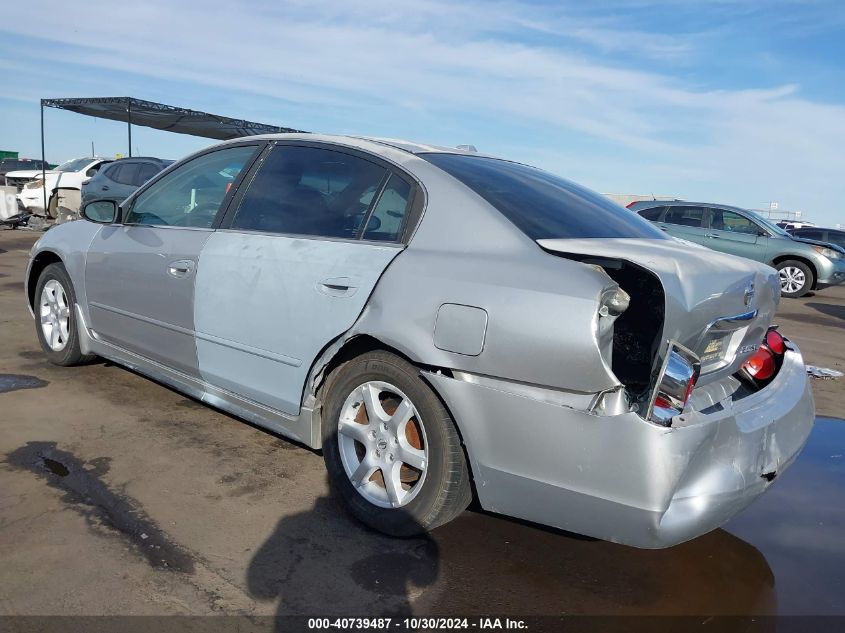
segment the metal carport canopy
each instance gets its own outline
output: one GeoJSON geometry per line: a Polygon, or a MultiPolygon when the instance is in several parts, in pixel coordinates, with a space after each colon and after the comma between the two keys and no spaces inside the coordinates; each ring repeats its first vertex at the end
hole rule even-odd
{"type": "MultiPolygon", "coordinates": [[[[129,126],[138,125],[166,131],[221,140],[225,140],[257,134],[292,132],[302,132],[300,130],[237,119],[130,97],[100,97],[96,98],[57,98],[41,100],[42,114],[44,106],[72,111],[84,115],[124,122],[129,126]]],[[[131,141],[129,154],[131,157],[131,141]]],[[[131,126],[129,132],[131,140],[131,126]]]]}
{"type": "MultiPolygon", "coordinates": [[[[204,112],[144,100],[132,97],[89,97],[87,98],[59,98],[41,99],[41,145],[42,161],[45,161],[44,108],[48,107],[66,110],[85,115],[127,123],[128,147],[128,156],[132,157],[132,124],[166,131],[220,140],[225,140],[266,133],[303,132],[299,130],[216,115],[204,112]]],[[[44,208],[47,213],[47,191],[44,187],[44,208]]],[[[46,181],[45,174],[46,168],[42,167],[42,179],[46,181]]]]}

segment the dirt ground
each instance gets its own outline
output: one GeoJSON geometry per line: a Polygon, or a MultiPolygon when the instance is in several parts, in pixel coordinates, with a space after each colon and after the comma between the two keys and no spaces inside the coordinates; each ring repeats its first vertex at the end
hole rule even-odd
{"type": "MultiPolygon", "coordinates": [[[[760,500],[724,528],[667,551],[644,551],[580,537],[471,510],[425,539],[393,540],[364,529],[330,499],[321,456],[207,407],[122,368],[103,362],[80,368],[58,368],[47,363],[39,349],[21,285],[29,248],[38,236],[24,231],[0,231],[0,614],[236,614],[377,615],[387,613],[440,614],[740,614],[815,613],[845,615],[845,422],[820,420],[802,457],[760,500]]],[[[798,342],[808,363],[845,370],[845,289],[838,287],[798,300],[784,300],[778,319],[783,332],[798,342]]],[[[813,382],[821,416],[845,418],[845,379],[813,382]]]]}

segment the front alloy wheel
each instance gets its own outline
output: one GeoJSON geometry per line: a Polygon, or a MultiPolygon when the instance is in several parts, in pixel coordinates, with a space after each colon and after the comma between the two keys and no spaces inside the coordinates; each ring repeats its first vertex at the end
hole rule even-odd
{"type": "Polygon", "coordinates": [[[799,292],[803,288],[806,283],[806,277],[803,271],[796,267],[791,266],[783,268],[779,271],[780,283],[783,292],[790,294],[799,292]]]}
{"type": "Polygon", "coordinates": [[[810,291],[814,283],[814,277],[813,272],[808,265],[801,261],[793,260],[780,262],[777,266],[782,296],[790,298],[795,298],[802,297],[810,291]]]}
{"type": "Polygon", "coordinates": [[[76,299],[73,284],[64,266],[60,263],[53,263],[45,267],[38,278],[35,288],[33,311],[35,315],[36,332],[42,349],[50,362],[62,366],[78,365],[93,360],[94,356],[83,354],[81,350],[74,309],[76,299]]]}
{"type": "Polygon", "coordinates": [[[67,345],[69,338],[69,330],[70,308],[65,290],[59,281],[55,279],[51,279],[43,285],[40,300],[39,318],[44,340],[53,352],[61,352],[67,345]]]}

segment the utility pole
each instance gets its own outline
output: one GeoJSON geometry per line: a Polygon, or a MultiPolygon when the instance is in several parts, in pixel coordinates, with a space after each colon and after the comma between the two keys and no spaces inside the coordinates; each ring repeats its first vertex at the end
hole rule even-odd
{"type": "Polygon", "coordinates": [[[131,98],[127,98],[127,110],[128,116],[127,120],[128,132],[128,155],[131,159],[132,155],[132,143],[131,120],[131,98]]]}
{"type": "Polygon", "coordinates": [[[41,138],[42,179],[43,205],[45,215],[49,215],[47,207],[46,176],[45,142],[44,123],[44,100],[42,99],[40,103],[40,116],[41,138]]]}

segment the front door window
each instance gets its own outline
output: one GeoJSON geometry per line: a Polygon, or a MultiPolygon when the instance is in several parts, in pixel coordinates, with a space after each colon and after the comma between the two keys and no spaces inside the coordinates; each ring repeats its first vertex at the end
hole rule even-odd
{"type": "Polygon", "coordinates": [[[205,228],[211,227],[224,199],[244,167],[248,165],[258,148],[256,145],[240,145],[204,154],[184,164],[165,176],[139,195],[124,220],[125,224],[205,228]]]}

